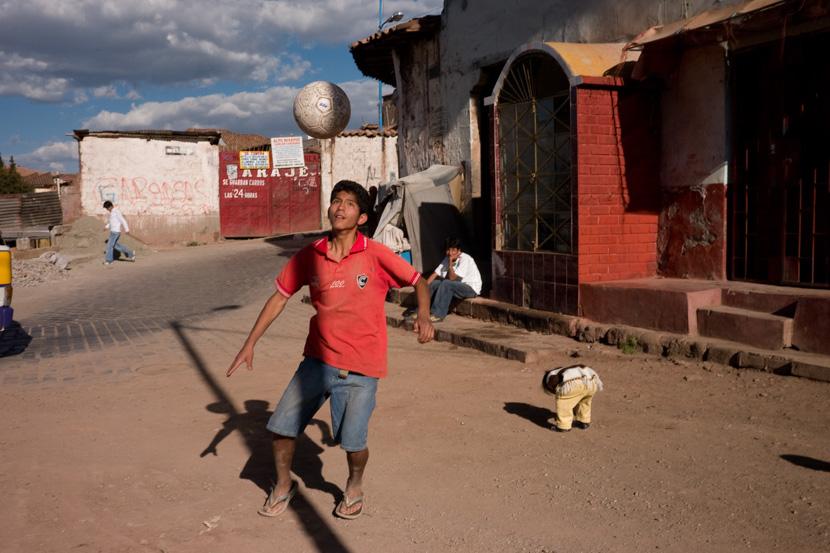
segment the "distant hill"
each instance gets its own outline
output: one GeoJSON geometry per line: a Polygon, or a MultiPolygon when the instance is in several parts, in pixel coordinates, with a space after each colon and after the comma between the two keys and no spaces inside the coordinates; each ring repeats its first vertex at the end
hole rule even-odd
{"type": "Polygon", "coordinates": [[[39,173],[42,173],[42,171],[35,169],[31,169],[17,164],[16,168],[17,172],[23,177],[39,173]]]}

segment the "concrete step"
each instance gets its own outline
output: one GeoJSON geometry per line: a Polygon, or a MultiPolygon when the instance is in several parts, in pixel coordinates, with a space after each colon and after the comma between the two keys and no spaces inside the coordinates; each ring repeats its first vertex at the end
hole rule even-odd
{"type": "MultiPolygon", "coordinates": [[[[458,346],[474,349],[490,355],[518,361],[523,363],[562,362],[567,359],[566,352],[573,347],[573,340],[559,335],[543,335],[518,327],[454,315],[449,315],[444,321],[435,324],[435,341],[451,343],[458,346]]],[[[413,330],[413,321],[404,319],[402,306],[388,302],[385,304],[387,324],[393,327],[413,330]]]]}
{"type": "Polygon", "coordinates": [[[637,279],[639,280],[603,282],[580,285],[580,302],[583,316],[589,319],[606,323],[619,324],[667,332],[694,335],[698,333],[696,312],[699,308],[720,305],[722,292],[720,286],[716,282],[672,279],[637,279]]]}
{"type": "MultiPolygon", "coordinates": [[[[617,325],[606,325],[567,315],[548,313],[548,322],[544,324],[539,312],[480,298],[462,301],[451,316],[436,325],[436,340],[478,350],[487,354],[528,363],[544,363],[559,364],[573,362],[568,354],[576,348],[573,340],[616,346],[626,353],[639,352],[683,359],[693,358],[740,368],[798,376],[830,383],[830,356],[787,350],[770,351],[727,340],[675,334],[617,325]],[[538,331],[528,331],[528,323],[538,331]]],[[[412,330],[412,322],[403,319],[404,308],[394,303],[386,303],[387,323],[393,327],[412,330]]],[[[406,294],[401,294],[396,299],[406,299],[406,294]]]]}
{"type": "Polygon", "coordinates": [[[731,307],[773,314],[786,317],[794,317],[799,298],[798,291],[780,292],[772,292],[735,288],[724,288],[722,295],[722,304],[731,307]]]}
{"type": "Polygon", "coordinates": [[[791,318],[741,308],[721,305],[699,308],[697,312],[698,333],[702,336],[717,338],[747,344],[770,351],[792,346],[793,322],[791,318]]]}

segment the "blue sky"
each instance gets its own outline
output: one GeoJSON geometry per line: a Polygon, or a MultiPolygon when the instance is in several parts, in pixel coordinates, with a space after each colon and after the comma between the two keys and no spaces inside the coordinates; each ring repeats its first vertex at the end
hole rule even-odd
{"type": "MultiPolygon", "coordinates": [[[[12,154],[19,165],[43,171],[77,172],[77,145],[67,134],[82,128],[96,130],[164,129],[183,130],[189,127],[213,127],[266,135],[302,134],[294,123],[291,108],[294,95],[304,84],[321,79],[338,83],[351,98],[353,127],[377,120],[377,82],[361,76],[347,48],[355,40],[373,33],[377,27],[378,1],[370,0],[173,0],[0,0],[0,152],[6,162],[12,154]]],[[[405,19],[440,13],[443,0],[384,0],[384,17],[401,10],[405,19]]]]}

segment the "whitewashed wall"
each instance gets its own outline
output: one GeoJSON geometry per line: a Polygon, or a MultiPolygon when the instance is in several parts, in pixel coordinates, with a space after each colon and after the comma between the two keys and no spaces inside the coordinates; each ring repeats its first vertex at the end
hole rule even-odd
{"type": "Polygon", "coordinates": [[[84,214],[102,216],[106,213],[101,204],[108,199],[118,206],[128,220],[132,231],[140,241],[156,244],[194,240],[199,241],[218,239],[219,229],[218,166],[218,147],[206,141],[198,142],[122,137],[117,138],[88,136],[80,141],[81,200],[84,214]]]}
{"type": "Polygon", "coordinates": [[[665,79],[661,96],[662,120],[661,182],[664,188],[687,188],[702,187],[711,184],[725,184],[727,176],[727,119],[725,85],[727,67],[724,48],[716,44],[684,50],[674,71],[665,79]]]}
{"type": "Polygon", "coordinates": [[[324,228],[329,228],[327,213],[331,191],[337,182],[345,179],[357,182],[367,189],[398,178],[397,137],[340,136],[332,139],[320,140],[321,156],[321,218],[324,228]]]}

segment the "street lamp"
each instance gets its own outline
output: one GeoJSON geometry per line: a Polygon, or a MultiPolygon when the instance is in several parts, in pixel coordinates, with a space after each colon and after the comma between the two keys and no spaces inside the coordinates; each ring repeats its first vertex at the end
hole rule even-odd
{"type": "MultiPolygon", "coordinates": [[[[403,18],[404,14],[400,11],[396,12],[385,20],[382,20],[383,4],[383,0],[379,0],[378,17],[378,31],[381,31],[385,25],[399,21],[403,18]]],[[[378,79],[378,128],[379,132],[383,133],[383,122],[382,105],[383,101],[382,94],[382,81],[378,79]]]]}

